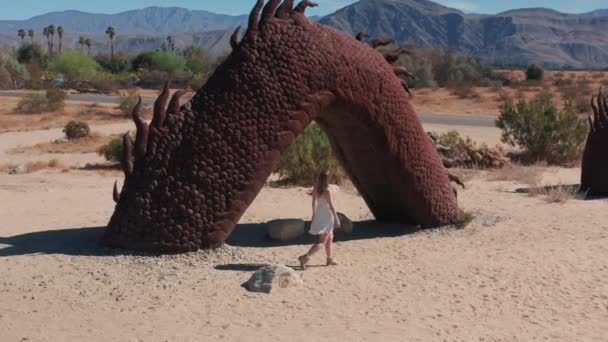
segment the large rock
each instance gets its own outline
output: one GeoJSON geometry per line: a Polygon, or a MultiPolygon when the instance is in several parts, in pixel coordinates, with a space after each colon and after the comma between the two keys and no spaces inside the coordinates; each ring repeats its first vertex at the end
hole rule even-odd
{"type": "Polygon", "coordinates": [[[351,234],[353,230],[353,224],[351,220],[344,214],[338,212],[337,214],[340,221],[340,226],[337,230],[336,228],[336,233],[351,234]]]}
{"type": "Polygon", "coordinates": [[[268,231],[268,236],[273,239],[277,240],[284,241],[290,240],[300,236],[304,235],[306,231],[306,225],[304,221],[299,219],[283,219],[271,221],[267,223],[268,231]]]}
{"type": "Polygon", "coordinates": [[[270,265],[259,268],[243,286],[249,291],[254,292],[270,293],[275,288],[283,288],[303,286],[303,282],[301,279],[293,269],[282,265],[270,265]]]}

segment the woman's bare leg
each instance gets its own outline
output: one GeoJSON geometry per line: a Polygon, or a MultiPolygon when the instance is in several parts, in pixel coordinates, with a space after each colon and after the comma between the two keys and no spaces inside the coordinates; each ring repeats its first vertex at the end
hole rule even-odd
{"type": "Polygon", "coordinates": [[[326,265],[329,266],[336,265],[338,264],[334,262],[332,255],[333,239],[333,234],[329,234],[329,235],[325,243],[325,248],[327,259],[326,265]]]}
{"type": "Polygon", "coordinates": [[[305,267],[309,260],[312,255],[313,255],[317,252],[325,245],[326,245],[328,238],[331,234],[320,234],[319,237],[319,242],[318,242],[312,246],[308,252],[304,255],[303,255],[298,258],[300,262],[302,268],[306,268],[305,267]]]}

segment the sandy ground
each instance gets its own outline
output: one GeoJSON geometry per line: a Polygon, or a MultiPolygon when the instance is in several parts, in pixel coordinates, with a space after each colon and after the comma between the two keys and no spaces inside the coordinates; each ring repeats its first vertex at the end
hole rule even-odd
{"type": "MultiPolygon", "coordinates": [[[[264,222],[278,218],[309,218],[310,200],[304,188],[264,188],[232,235],[229,245],[216,251],[157,257],[96,249],[95,244],[113,210],[111,191],[115,177],[85,171],[55,172],[44,171],[20,175],[0,174],[0,341],[8,341],[472,341],[606,341],[608,323],[608,200],[572,200],[564,204],[549,204],[541,197],[532,197],[515,192],[522,183],[490,181],[487,172],[474,172],[460,196],[461,205],[478,217],[462,231],[452,228],[417,232],[413,227],[380,225],[371,221],[372,217],[359,195],[344,188],[335,195],[337,208],[356,221],[354,234],[335,244],[336,267],[315,267],[299,272],[305,284],[303,288],[280,289],[268,295],[248,293],[241,285],[260,264],[279,263],[293,266],[312,240],[302,239],[279,246],[264,239],[264,222]]],[[[5,150],[60,138],[60,130],[0,134],[0,160],[9,162],[52,157],[5,154],[5,150]]],[[[544,185],[577,183],[580,169],[542,169],[544,185]]],[[[498,142],[498,130],[430,125],[427,130],[462,129],[465,134],[492,144],[498,142]]],[[[73,165],[101,161],[97,155],[60,155],[73,165]]],[[[122,132],[131,125],[120,124],[107,126],[95,126],[93,130],[108,134],[122,132]]],[[[312,260],[313,267],[324,263],[322,254],[312,260]]]]}

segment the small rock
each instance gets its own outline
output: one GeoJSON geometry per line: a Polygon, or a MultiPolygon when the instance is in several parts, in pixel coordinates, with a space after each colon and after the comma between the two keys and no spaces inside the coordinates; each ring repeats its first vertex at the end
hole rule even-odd
{"type": "Polygon", "coordinates": [[[335,231],[338,233],[351,234],[353,230],[353,224],[352,222],[345,214],[341,213],[337,213],[339,221],[340,221],[340,227],[335,231]]]}
{"type": "Polygon", "coordinates": [[[261,268],[254,272],[250,279],[243,285],[249,292],[256,292],[269,293],[278,286],[278,288],[283,288],[303,286],[303,282],[301,279],[293,269],[282,265],[269,265],[261,268]]]}
{"type": "Polygon", "coordinates": [[[23,174],[27,173],[27,168],[25,165],[21,164],[14,169],[9,172],[9,174],[14,175],[23,174]]]}
{"type": "Polygon", "coordinates": [[[55,144],[61,144],[69,142],[69,140],[68,139],[64,137],[65,138],[61,138],[54,141],[55,144]]]}
{"type": "Polygon", "coordinates": [[[284,219],[278,220],[271,221],[267,223],[268,231],[268,236],[272,239],[283,241],[286,241],[304,235],[306,230],[306,225],[304,221],[299,219],[284,219]]]}

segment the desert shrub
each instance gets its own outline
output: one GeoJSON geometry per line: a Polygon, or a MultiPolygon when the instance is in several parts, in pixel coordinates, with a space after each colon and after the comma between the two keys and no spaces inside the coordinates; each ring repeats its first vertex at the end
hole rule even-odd
{"type": "Polygon", "coordinates": [[[53,111],[58,110],[63,108],[65,104],[65,100],[67,99],[67,92],[61,89],[55,88],[50,88],[46,90],[46,95],[45,97],[47,101],[47,111],[53,111]]]}
{"type": "Polygon", "coordinates": [[[401,56],[397,64],[404,66],[414,74],[416,78],[407,82],[413,87],[434,87],[438,85],[442,87],[453,85],[465,84],[469,84],[473,86],[485,86],[503,84],[506,82],[506,77],[500,74],[496,73],[492,67],[483,63],[479,59],[474,57],[442,50],[429,48],[422,48],[410,45],[403,46],[410,54],[401,56]]]}
{"type": "Polygon", "coordinates": [[[320,172],[329,172],[330,182],[339,183],[343,180],[336,178],[343,173],[338,170],[340,167],[332,152],[329,139],[318,125],[313,124],[308,126],[292,144],[288,149],[276,170],[279,174],[281,178],[285,179],[290,183],[305,186],[314,185],[320,172]]]}
{"type": "Polygon", "coordinates": [[[479,168],[483,169],[496,168],[501,168],[509,164],[510,160],[505,154],[504,149],[499,145],[494,147],[490,147],[485,144],[478,144],[469,137],[464,137],[457,131],[451,130],[443,134],[430,133],[435,143],[447,149],[442,149],[441,153],[444,157],[456,161],[457,165],[467,168],[479,168]]]}
{"type": "Polygon", "coordinates": [[[86,137],[90,134],[90,128],[88,124],[84,122],[78,121],[69,121],[65,126],[63,130],[66,136],[69,140],[78,139],[86,137]]]}
{"type": "Polygon", "coordinates": [[[90,56],[80,51],[74,50],[66,50],[54,58],[52,70],[55,73],[64,75],[69,81],[74,81],[89,80],[97,76],[99,70],[99,66],[95,60],[90,56]]]}
{"type": "Polygon", "coordinates": [[[551,101],[552,95],[544,91],[534,99],[529,101],[522,98],[516,103],[508,101],[501,105],[501,113],[496,123],[502,131],[502,141],[512,146],[518,146],[524,149],[525,158],[528,162],[543,161],[553,164],[560,164],[572,161],[580,157],[582,147],[588,131],[587,124],[576,115],[571,101],[565,101],[564,109],[560,110],[553,105],[551,101]]]}
{"type": "Polygon", "coordinates": [[[118,108],[119,108],[124,115],[129,116],[132,114],[133,109],[138,102],[139,100],[139,94],[136,89],[129,89],[126,94],[122,95],[120,101],[118,108]]]}
{"type": "Polygon", "coordinates": [[[467,211],[461,208],[460,210],[458,222],[455,224],[458,229],[463,229],[467,227],[470,223],[472,223],[476,216],[474,213],[467,211]]]}
{"type": "Polygon", "coordinates": [[[120,54],[115,54],[113,58],[109,55],[104,54],[102,55],[95,56],[95,60],[103,70],[114,74],[128,72],[131,68],[131,61],[128,56],[120,54]]]}
{"type": "Polygon", "coordinates": [[[46,90],[46,95],[34,94],[26,96],[19,101],[15,109],[16,112],[28,114],[48,112],[55,111],[63,108],[67,97],[67,93],[61,89],[51,88],[46,90]]]}
{"type": "Polygon", "coordinates": [[[12,55],[5,53],[0,53],[0,88],[16,88],[20,87],[24,85],[26,81],[30,80],[30,76],[29,72],[26,67],[18,62],[12,55]]]}
{"type": "Polygon", "coordinates": [[[528,67],[526,71],[526,79],[530,81],[539,81],[543,80],[544,76],[544,70],[541,66],[534,64],[533,64],[529,66],[528,67]]]}
{"type": "Polygon", "coordinates": [[[43,67],[46,67],[47,57],[40,45],[33,43],[35,44],[29,44],[23,45],[18,49],[16,53],[18,62],[25,65],[28,64],[35,63],[43,67]]]}
{"type": "Polygon", "coordinates": [[[181,71],[185,71],[186,67],[186,59],[183,57],[170,52],[160,51],[156,51],[152,52],[146,52],[139,55],[133,60],[133,70],[139,70],[146,69],[144,70],[165,72],[173,75],[181,71]]]}
{"type": "Polygon", "coordinates": [[[114,138],[104,145],[98,150],[98,154],[104,157],[107,161],[114,162],[120,162],[122,157],[123,149],[122,137],[119,136],[114,138]]]}
{"type": "Polygon", "coordinates": [[[471,83],[455,83],[451,85],[450,86],[450,87],[452,94],[462,99],[470,99],[479,98],[480,95],[477,92],[471,83]]]}
{"type": "Polygon", "coordinates": [[[18,102],[15,111],[19,113],[30,114],[46,112],[47,108],[48,102],[45,96],[37,94],[33,94],[24,97],[18,102]]]}

